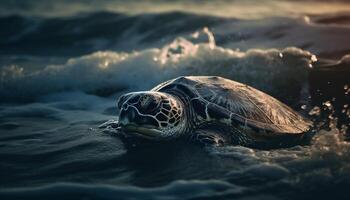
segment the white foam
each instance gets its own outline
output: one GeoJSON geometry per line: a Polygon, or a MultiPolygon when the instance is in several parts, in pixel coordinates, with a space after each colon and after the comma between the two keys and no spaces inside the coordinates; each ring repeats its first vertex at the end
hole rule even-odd
{"type": "MultiPolygon", "coordinates": [[[[178,38],[161,48],[153,48],[131,53],[127,53],[108,51],[100,51],[88,55],[70,59],[63,65],[52,65],[40,70],[27,74],[22,68],[16,67],[6,68],[1,71],[0,92],[3,99],[29,99],[51,93],[73,90],[94,93],[106,91],[119,91],[124,89],[135,90],[146,90],[163,81],[182,75],[219,75],[249,84],[273,94],[285,91],[285,87],[292,82],[295,87],[305,84],[308,67],[312,62],[312,54],[297,48],[291,47],[280,50],[276,49],[261,50],[253,49],[243,52],[215,46],[213,37],[210,43],[203,43],[195,44],[183,38],[178,38]]],[[[289,93],[294,93],[290,89],[289,93]]]]}

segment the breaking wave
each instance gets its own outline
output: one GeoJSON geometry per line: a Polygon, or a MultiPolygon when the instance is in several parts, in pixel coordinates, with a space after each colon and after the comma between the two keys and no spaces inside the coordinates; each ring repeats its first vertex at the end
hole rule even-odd
{"type": "Polygon", "coordinates": [[[277,96],[299,96],[302,88],[306,84],[308,71],[317,58],[308,51],[292,47],[280,50],[276,49],[269,49],[265,50],[253,49],[244,52],[216,46],[214,36],[208,29],[204,27],[203,31],[191,35],[195,39],[204,35],[208,38],[208,42],[196,43],[181,37],[166,45],[161,48],[154,48],[128,53],[109,51],[100,51],[88,55],[69,59],[64,65],[50,65],[43,69],[27,73],[24,68],[12,65],[1,70],[0,91],[2,101],[11,100],[23,101],[32,100],[39,96],[57,92],[76,90],[101,95],[110,95],[118,91],[131,89],[138,90],[146,90],[163,81],[179,76],[195,74],[200,75],[216,75],[225,77],[251,85],[257,88],[277,96]]]}

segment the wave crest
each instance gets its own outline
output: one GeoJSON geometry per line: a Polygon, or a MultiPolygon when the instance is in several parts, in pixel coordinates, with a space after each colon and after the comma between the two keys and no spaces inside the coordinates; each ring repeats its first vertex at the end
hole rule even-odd
{"type": "Polygon", "coordinates": [[[46,94],[70,90],[75,90],[102,95],[109,95],[122,90],[147,90],[161,82],[178,76],[189,75],[214,75],[221,76],[248,84],[278,97],[298,97],[303,86],[306,82],[308,68],[313,62],[313,55],[307,51],[293,47],[286,48],[281,50],[275,49],[269,49],[265,50],[253,49],[244,52],[216,46],[213,34],[204,28],[203,33],[208,36],[209,42],[196,43],[180,37],[161,48],[154,48],[128,53],[108,51],[99,51],[88,55],[69,59],[64,65],[52,65],[40,70],[25,74],[21,68],[13,67],[2,70],[0,93],[4,100],[11,100],[26,101],[46,94]]]}

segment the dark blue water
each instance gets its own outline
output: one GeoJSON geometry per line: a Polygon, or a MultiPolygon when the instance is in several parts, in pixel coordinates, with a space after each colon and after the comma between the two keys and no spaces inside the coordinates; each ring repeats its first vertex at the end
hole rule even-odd
{"type": "Polygon", "coordinates": [[[1,2],[0,38],[0,199],[315,199],[348,199],[350,180],[350,145],[349,141],[350,93],[350,45],[349,4],[343,1],[330,3],[322,1],[295,2],[270,0],[263,2],[223,1],[201,4],[194,0],[186,4],[181,1],[134,2],[108,1],[95,2],[41,1],[31,2],[7,1],[1,2]],[[128,149],[112,130],[98,129],[99,125],[109,120],[117,120],[118,112],[116,101],[121,94],[132,91],[147,90],[161,82],[182,75],[218,75],[248,84],[277,98],[313,121],[315,126],[310,143],[287,148],[261,150],[238,146],[204,148],[184,142],[170,142],[158,143],[128,149]]]}

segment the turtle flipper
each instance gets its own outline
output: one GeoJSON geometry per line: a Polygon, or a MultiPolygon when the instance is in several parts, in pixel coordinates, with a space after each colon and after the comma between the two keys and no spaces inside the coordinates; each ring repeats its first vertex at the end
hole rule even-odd
{"type": "Polygon", "coordinates": [[[119,121],[115,120],[109,120],[105,122],[98,126],[98,128],[102,129],[110,127],[110,128],[114,128],[118,129],[120,126],[119,121]]]}
{"type": "Polygon", "coordinates": [[[102,132],[106,133],[113,134],[120,136],[120,135],[124,136],[124,134],[121,130],[121,128],[119,122],[120,121],[114,120],[107,120],[109,121],[105,122],[98,126],[99,129],[103,131],[102,132]]]}
{"type": "Polygon", "coordinates": [[[229,143],[228,139],[224,137],[224,135],[217,133],[212,130],[200,129],[199,129],[195,131],[191,137],[191,141],[192,139],[194,142],[204,146],[223,146],[229,143]]]}

